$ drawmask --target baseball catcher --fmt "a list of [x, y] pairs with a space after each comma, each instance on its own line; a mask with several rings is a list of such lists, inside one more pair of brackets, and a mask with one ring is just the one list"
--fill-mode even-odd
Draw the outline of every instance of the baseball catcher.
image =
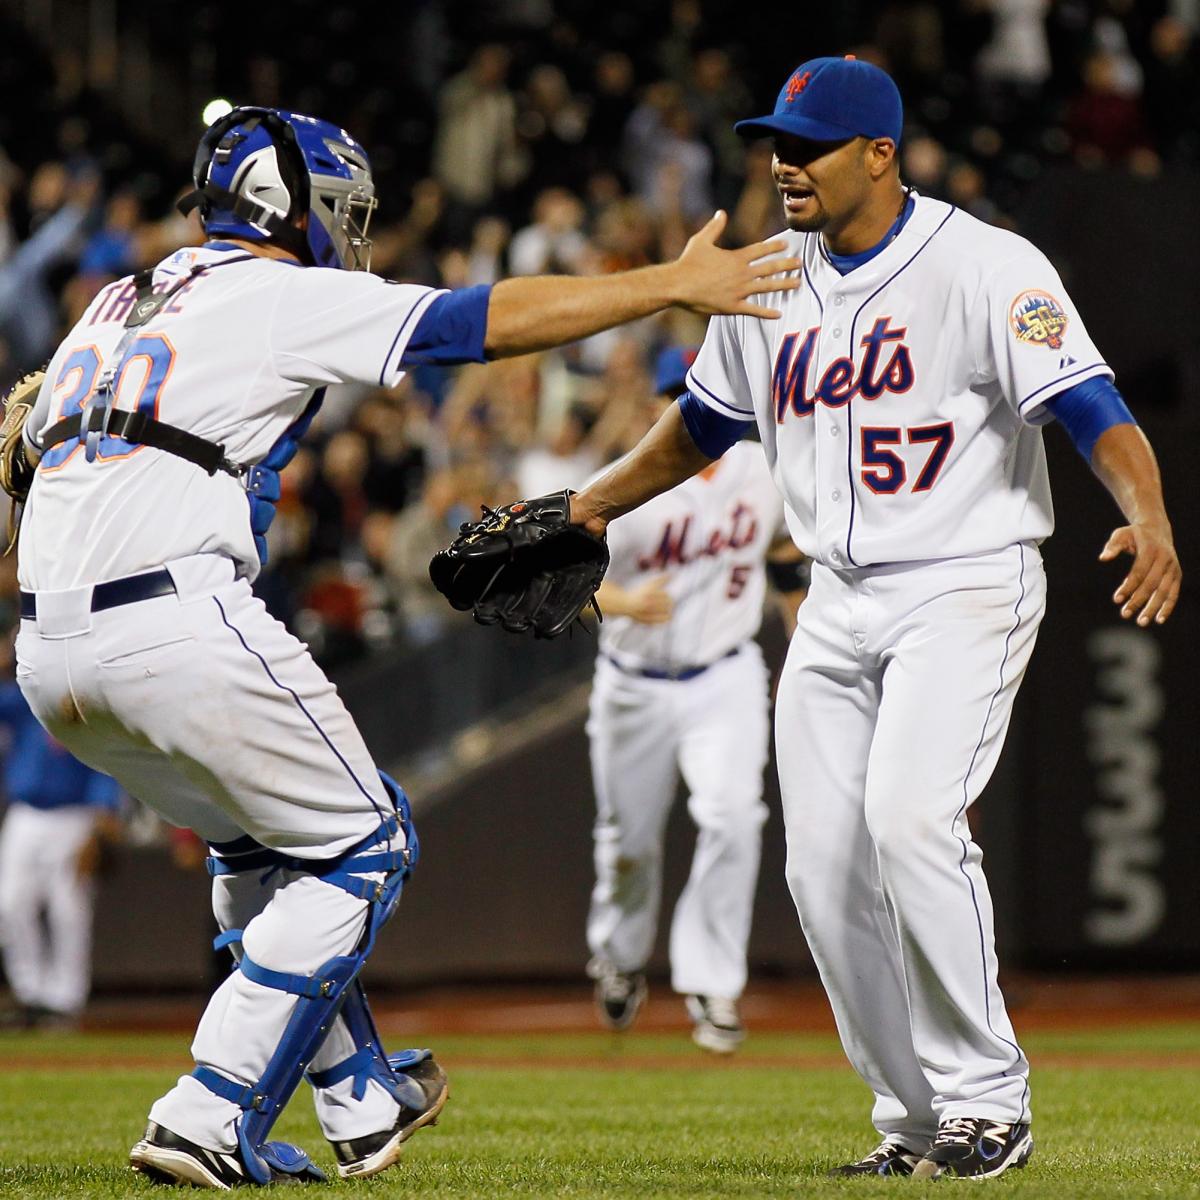
[[45, 376], [44, 370], [40, 368], [19, 379], [5, 396], [3, 422], [0, 426], [0, 485], [11, 499], [7, 522], [6, 555], [16, 543], [19, 526], [21, 508], [27, 499], [36, 467], [27, 457], [23, 435], [25, 423], [32, 409]]
[[463, 524], [454, 543], [434, 556], [430, 564], [430, 579], [456, 610], [471, 610], [476, 621], [485, 625], [499, 624], [514, 634], [532, 631], [536, 638], [554, 638], [569, 628], [589, 604], [601, 616], [594, 596], [608, 566], [609, 554], [605, 540], [569, 522], [570, 492], [566, 491], [508, 505], [496, 510], [484, 508], [481, 521]]

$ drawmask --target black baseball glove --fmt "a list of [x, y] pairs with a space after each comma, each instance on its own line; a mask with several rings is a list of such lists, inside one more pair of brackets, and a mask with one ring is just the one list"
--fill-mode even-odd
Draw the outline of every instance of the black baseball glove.
[[569, 490], [491, 510], [484, 507], [481, 521], [463, 524], [453, 544], [436, 554], [430, 564], [430, 576], [436, 587], [458, 611], [472, 610], [475, 620], [484, 625], [499, 624], [511, 633], [533, 632], [535, 637], [554, 638], [570, 627], [589, 603], [600, 616], [594, 597], [610, 561], [606, 541], [569, 522], [570, 494]]

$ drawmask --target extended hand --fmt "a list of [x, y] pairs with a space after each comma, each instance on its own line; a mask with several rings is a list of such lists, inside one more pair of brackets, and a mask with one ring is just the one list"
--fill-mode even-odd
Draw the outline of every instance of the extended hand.
[[629, 590], [627, 594], [628, 600], [628, 614], [635, 622], [651, 625], [663, 624], [670, 620], [673, 610], [673, 600], [664, 587], [665, 577], [657, 577]]
[[762, 293], [792, 291], [798, 286], [798, 279], [783, 277], [783, 273], [795, 271], [802, 265], [800, 259], [778, 256], [788, 243], [781, 239], [759, 243], [733, 250], [719, 249], [717, 242], [727, 223], [726, 213], [722, 209], [689, 240], [680, 256], [673, 265], [678, 277], [676, 303], [700, 314], [740, 314], [774, 319], [781, 315], [780, 311], [750, 303], [748, 297]]
[[1153, 620], [1160, 625], [1166, 621], [1175, 607], [1180, 590], [1182, 574], [1169, 525], [1140, 523], [1120, 527], [1113, 532], [1100, 555], [1100, 561], [1111, 561], [1122, 553], [1131, 554], [1134, 560], [1131, 569], [1114, 594], [1113, 602], [1121, 606], [1122, 618], [1136, 617], [1137, 625], [1145, 627]]

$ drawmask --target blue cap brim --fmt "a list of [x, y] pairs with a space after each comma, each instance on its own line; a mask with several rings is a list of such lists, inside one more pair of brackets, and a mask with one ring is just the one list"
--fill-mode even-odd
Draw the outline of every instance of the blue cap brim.
[[745, 137], [766, 136], [781, 133], [818, 142], [841, 142], [861, 135], [856, 130], [804, 117], [784, 114], [744, 120], [735, 123], [734, 128], [737, 133]]

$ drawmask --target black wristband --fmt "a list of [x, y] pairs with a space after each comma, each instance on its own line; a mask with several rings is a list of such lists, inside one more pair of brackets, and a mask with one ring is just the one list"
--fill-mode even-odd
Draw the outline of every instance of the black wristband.
[[810, 566], [807, 559], [778, 561], [770, 560], [765, 563], [768, 578], [772, 586], [779, 592], [786, 593], [808, 589], [810, 582]]

